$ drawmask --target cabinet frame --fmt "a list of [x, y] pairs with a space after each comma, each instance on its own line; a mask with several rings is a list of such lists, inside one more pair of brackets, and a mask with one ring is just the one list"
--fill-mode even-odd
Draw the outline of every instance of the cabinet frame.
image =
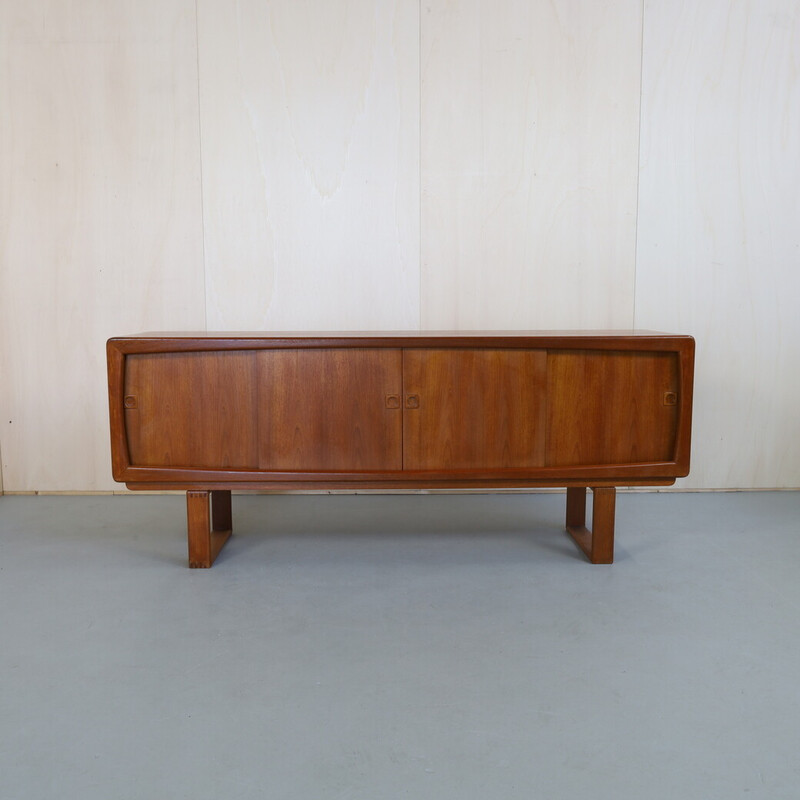
[[[692, 337], [647, 331], [529, 332], [266, 333], [155, 333], [111, 338], [107, 344], [112, 470], [114, 479], [134, 490], [179, 490], [197, 493], [228, 491], [372, 489], [509, 489], [555, 487], [604, 489], [619, 486], [666, 486], [689, 473], [695, 342]], [[125, 421], [125, 370], [127, 357], [140, 354], [244, 351], [278, 349], [362, 349], [433, 350], [478, 349], [556, 351], [603, 351], [669, 353], [677, 357], [678, 390], [674, 399], [677, 415], [672, 459], [662, 461], [516, 468], [471, 469], [291, 471], [283, 470], [194, 468], [190, 465], [147, 467], [131, 463]], [[578, 507], [577, 493], [571, 493], [574, 518]], [[197, 512], [194, 519], [204, 519], [208, 516]], [[610, 514], [613, 542], [613, 503]], [[408, 398], [399, 398], [404, 407]]]

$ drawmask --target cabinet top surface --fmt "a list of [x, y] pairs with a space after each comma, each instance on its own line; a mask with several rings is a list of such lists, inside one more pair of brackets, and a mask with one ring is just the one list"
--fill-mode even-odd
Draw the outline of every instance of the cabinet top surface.
[[420, 339], [532, 339], [587, 338], [591, 339], [624, 338], [692, 338], [687, 335], [637, 329], [618, 329], [574, 330], [511, 330], [507, 331], [493, 330], [439, 330], [371, 331], [228, 331], [221, 332], [189, 331], [156, 331], [113, 337], [111, 341], [127, 339], [181, 339], [250, 340], [361, 339], [395, 341], [412, 341]]
[[693, 337], [643, 330], [595, 330], [543, 331], [412, 331], [260, 332], [153, 332], [112, 338], [108, 342], [109, 355], [120, 354], [235, 350], [327, 348], [349, 349], [353, 348], [438, 349], [481, 348], [508, 349], [574, 349], [665, 350], [693, 354], [695, 344]]

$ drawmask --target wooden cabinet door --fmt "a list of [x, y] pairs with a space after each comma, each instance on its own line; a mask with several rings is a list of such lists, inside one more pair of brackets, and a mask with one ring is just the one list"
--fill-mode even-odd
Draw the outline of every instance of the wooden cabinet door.
[[256, 353], [252, 351], [230, 351], [226, 352], [210, 352], [135, 354], [126, 357], [124, 400], [129, 455], [132, 466], [202, 468], [255, 468], [258, 460], [256, 398]]
[[258, 353], [258, 467], [266, 471], [331, 471], [352, 472], [402, 469], [402, 400], [401, 350], [376, 348], [318, 349], [266, 349]]
[[679, 368], [677, 352], [575, 351], [551, 351], [548, 360], [548, 415], [547, 466], [610, 465], [669, 461], [673, 459], [678, 416]]
[[401, 350], [393, 349], [306, 349], [302, 348], [129, 355], [125, 372], [125, 415], [131, 466], [300, 472], [402, 470]]
[[406, 470], [454, 471], [475, 469], [484, 471], [544, 466], [545, 426], [546, 351], [519, 349], [412, 349], [404, 350], [403, 361], [404, 398], [403, 465]]

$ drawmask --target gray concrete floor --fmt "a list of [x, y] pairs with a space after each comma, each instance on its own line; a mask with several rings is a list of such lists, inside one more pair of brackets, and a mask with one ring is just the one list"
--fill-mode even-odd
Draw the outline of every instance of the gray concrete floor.
[[247, 496], [234, 498], [234, 536], [209, 572], [185, 568], [184, 499], [166, 496], [0, 497], [0, 799], [226, 798], [421, 798], [470, 800], [552, 798], [667, 800], [800, 797], [800, 492], [733, 494], [621, 494], [617, 506], [617, 563], [612, 566], [589, 566], [562, 531], [564, 495], [460, 496]]

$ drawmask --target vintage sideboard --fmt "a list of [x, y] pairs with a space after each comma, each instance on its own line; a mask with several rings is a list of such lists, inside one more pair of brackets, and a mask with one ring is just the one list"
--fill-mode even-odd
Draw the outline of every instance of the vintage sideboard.
[[[112, 338], [107, 344], [111, 446], [114, 478], [132, 489], [187, 491], [189, 565], [209, 568], [231, 533], [231, 490], [484, 489], [566, 487], [566, 528], [593, 564], [613, 562], [616, 486], [664, 486], [689, 473], [694, 342], [691, 337], [643, 331], [618, 332], [398, 333], [158, 333]], [[592, 529], [586, 527], [586, 487], [593, 490]]]

